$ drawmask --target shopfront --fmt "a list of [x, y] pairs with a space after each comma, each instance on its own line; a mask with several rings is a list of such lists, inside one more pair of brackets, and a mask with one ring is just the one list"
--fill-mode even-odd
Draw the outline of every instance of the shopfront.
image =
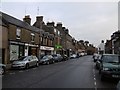
[[37, 45], [29, 44], [25, 44], [25, 51], [24, 49], [25, 53], [25, 56], [28, 56], [33, 55], [38, 56], [39, 54], [38, 55], [39, 51], [39, 46]]
[[10, 50], [10, 61], [16, 60], [17, 59], [22, 56], [24, 56], [24, 45], [25, 47], [24, 43], [16, 42], [10, 41], [10, 48], [9, 46]]
[[53, 54], [54, 48], [53, 47], [41, 46], [40, 45], [41, 55], [44, 55]]

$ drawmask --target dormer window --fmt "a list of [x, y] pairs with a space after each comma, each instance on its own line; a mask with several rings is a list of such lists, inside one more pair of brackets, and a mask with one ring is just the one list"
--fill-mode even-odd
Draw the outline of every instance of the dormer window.
[[35, 40], [35, 34], [33, 33], [31, 33], [31, 42], [34, 42]]
[[20, 39], [21, 31], [21, 29], [19, 28], [17, 28], [16, 33], [16, 39]]

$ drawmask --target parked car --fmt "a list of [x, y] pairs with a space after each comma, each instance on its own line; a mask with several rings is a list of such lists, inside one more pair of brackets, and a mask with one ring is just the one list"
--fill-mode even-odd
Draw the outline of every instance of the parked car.
[[95, 65], [96, 69], [98, 69], [99, 71], [101, 63], [101, 59], [102, 55], [99, 55], [98, 59], [97, 60]]
[[68, 60], [68, 56], [64, 54], [63, 56], [62, 54], [63, 60], [64, 61]]
[[43, 56], [42, 60], [41, 58], [39, 63], [42, 64], [47, 64], [54, 63], [54, 60], [52, 55], [46, 55], [44, 56]]
[[81, 54], [80, 52], [80, 56], [84, 56], [86, 54], [82, 52]]
[[23, 56], [18, 59], [14, 61], [13, 60], [12, 67], [13, 68], [26, 68], [27, 69], [32, 66], [37, 66], [38, 68], [39, 64], [39, 61], [37, 57], [35, 56]]
[[120, 90], [120, 80], [119, 80], [116, 86], [116, 90]]
[[5, 74], [6, 70], [6, 65], [5, 64], [1, 64], [0, 62], [0, 75], [1, 75]]
[[93, 59], [95, 63], [98, 59], [99, 57], [99, 54], [95, 53], [94, 52]]
[[58, 62], [63, 60], [63, 57], [59, 54], [54, 54], [52, 55], [55, 62]]
[[101, 58], [101, 62], [99, 71], [101, 78], [101, 80], [104, 80], [105, 76], [107, 78], [115, 78], [120, 79], [120, 56], [119, 55], [109, 54], [103, 54]]
[[70, 54], [70, 59], [78, 58], [77, 57], [77, 55], [76, 54], [72, 54], [71, 56]]

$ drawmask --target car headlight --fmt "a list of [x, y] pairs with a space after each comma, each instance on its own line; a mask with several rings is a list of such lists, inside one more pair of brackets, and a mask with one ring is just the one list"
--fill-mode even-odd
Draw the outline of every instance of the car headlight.
[[107, 70], [106, 71], [110, 69], [108, 68], [103, 68], [103, 70]]

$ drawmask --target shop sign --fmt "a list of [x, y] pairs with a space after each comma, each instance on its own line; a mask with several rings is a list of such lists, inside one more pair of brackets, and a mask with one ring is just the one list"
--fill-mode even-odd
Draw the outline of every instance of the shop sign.
[[10, 41], [10, 44], [15, 44], [24, 45], [24, 43], [20, 42]]
[[52, 47], [41, 46], [40, 49], [43, 50], [51, 50], [51, 51], [55, 49]]
[[38, 47], [38, 45], [29, 44], [25, 43], [25, 46], [29, 46]]
[[56, 50], [57, 49], [61, 49], [63, 47], [60, 45], [55, 45]]

